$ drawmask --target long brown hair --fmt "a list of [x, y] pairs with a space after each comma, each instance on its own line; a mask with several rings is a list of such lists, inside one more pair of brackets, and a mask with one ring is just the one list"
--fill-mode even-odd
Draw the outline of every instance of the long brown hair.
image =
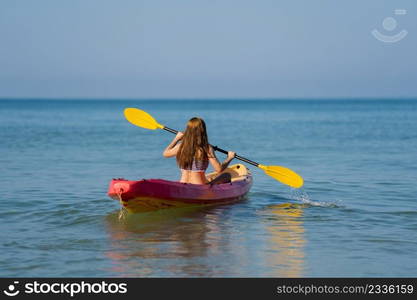
[[207, 134], [206, 127], [204, 120], [200, 118], [194, 117], [189, 120], [176, 156], [178, 166], [183, 169], [191, 169], [193, 164], [194, 159], [199, 160], [208, 160], [208, 154], [209, 146]]

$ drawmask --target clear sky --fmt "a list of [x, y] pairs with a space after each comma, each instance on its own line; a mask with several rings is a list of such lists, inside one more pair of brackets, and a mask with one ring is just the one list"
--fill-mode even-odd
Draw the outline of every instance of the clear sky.
[[[396, 97], [417, 97], [417, 0], [394, 0], [390, 1], [374, 0], [259, 0], [255, 1], [237, 0], [151, 0], [147, 1], [133, 0], [0, 0], [0, 98], [207, 98], [241, 98]], [[393, 36], [406, 29], [409, 35], [395, 43], [388, 43], [377, 40], [370, 32], [375, 29], [384, 35]], [[406, 14], [395, 15], [394, 9], [406, 9]]]

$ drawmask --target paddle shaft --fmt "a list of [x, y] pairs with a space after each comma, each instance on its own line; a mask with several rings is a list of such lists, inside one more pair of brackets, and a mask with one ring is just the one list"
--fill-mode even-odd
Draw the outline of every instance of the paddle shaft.
[[[240, 160], [257, 167], [259, 166], [259, 164], [246, 158], [240, 156], [236, 154], [235, 157], [236, 159]], [[213, 146], [213, 149], [216, 151], [218, 151], [227, 155], [228, 153], [229, 152], [216, 146]], [[178, 131], [174, 129], [164, 126], [163, 129], [171, 133], [176, 134], [178, 133]]]

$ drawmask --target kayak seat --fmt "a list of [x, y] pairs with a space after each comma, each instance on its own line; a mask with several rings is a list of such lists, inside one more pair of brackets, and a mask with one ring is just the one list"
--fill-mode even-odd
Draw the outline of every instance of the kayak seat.
[[232, 174], [228, 173], [229, 172], [226, 172], [222, 173], [209, 182], [210, 185], [218, 184], [231, 183], [232, 179]]

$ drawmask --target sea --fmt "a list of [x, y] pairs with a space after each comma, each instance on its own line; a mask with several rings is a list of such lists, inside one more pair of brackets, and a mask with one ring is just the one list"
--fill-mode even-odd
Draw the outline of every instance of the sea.
[[[416, 277], [417, 270], [417, 99], [299, 99], [262, 100], [218, 99], [176, 100], [0, 99], [0, 277]], [[149, 130], [132, 125], [124, 119], [123, 110], [128, 107], [134, 107], [147, 111], [161, 124], [182, 131], [188, 119], [197, 115], [206, 121], [210, 143], [262, 164], [284, 166], [300, 174], [306, 183], [299, 189], [292, 189], [270, 177], [261, 170], [249, 165], [255, 181], [246, 199], [236, 204], [206, 207], [202, 206], [134, 214], [123, 212], [119, 203], [106, 195], [111, 178], [137, 180], [148, 178], [179, 179], [179, 171], [174, 158], [163, 158], [162, 153], [174, 135], [162, 130]], [[219, 152], [218, 157], [222, 161], [226, 157]]]

